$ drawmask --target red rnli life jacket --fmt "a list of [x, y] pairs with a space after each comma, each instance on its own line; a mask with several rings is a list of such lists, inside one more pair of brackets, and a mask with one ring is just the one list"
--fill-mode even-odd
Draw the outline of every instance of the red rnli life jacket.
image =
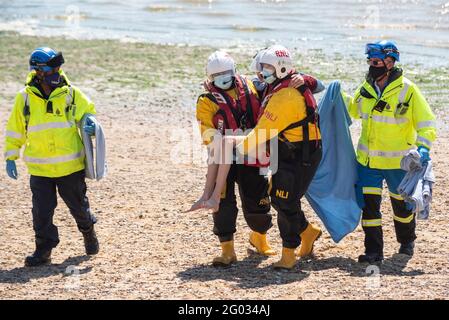
[[257, 118], [260, 111], [260, 102], [256, 94], [253, 93], [248, 86], [246, 79], [240, 76], [235, 76], [235, 88], [237, 95], [236, 99], [235, 99], [224, 91], [212, 85], [210, 89], [211, 100], [219, 106], [219, 109], [215, 115], [213, 121], [215, 128], [224, 134], [226, 129], [230, 129], [235, 130], [240, 129], [245, 130], [254, 128], [257, 122]]
[[[243, 131], [254, 128], [257, 124], [258, 116], [260, 112], [260, 102], [258, 96], [248, 87], [247, 80], [238, 74], [235, 79], [236, 100], [231, 96], [221, 89], [211, 86], [209, 93], [205, 95], [212, 101], [218, 105], [219, 109], [213, 117], [213, 122], [214, 126], [221, 134], [225, 135], [225, 130], [230, 129], [234, 131], [239, 129]], [[248, 160], [244, 160], [244, 165], [259, 167], [267, 167], [270, 163], [261, 163], [257, 158], [255, 162], [250, 164]]]
[[[284, 132], [298, 127], [302, 128], [303, 135], [302, 164], [305, 166], [310, 166], [309, 129], [309, 124], [315, 124], [316, 129], [318, 132], [319, 124], [319, 118], [316, 101], [313, 95], [312, 90], [316, 87], [317, 83], [316, 79], [308, 75], [302, 75], [305, 83], [297, 89], [303, 96], [305, 100], [306, 110], [306, 116], [303, 120], [292, 123], [279, 133], [279, 137], [283, 139], [282, 142], [286, 144], [290, 150], [296, 149], [296, 146], [285, 137]], [[274, 94], [284, 88], [288, 88], [291, 81], [291, 76], [295, 73], [292, 73], [285, 78], [270, 85], [265, 90], [262, 105], [259, 117], [261, 117], [269, 101]], [[319, 142], [317, 139], [317, 146]]]

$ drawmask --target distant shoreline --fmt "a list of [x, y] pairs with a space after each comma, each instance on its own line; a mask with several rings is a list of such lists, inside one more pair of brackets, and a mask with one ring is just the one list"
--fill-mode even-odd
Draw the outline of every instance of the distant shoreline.
[[[101, 91], [129, 89], [130, 90], [149, 90], [166, 87], [172, 83], [192, 91], [195, 96], [201, 89], [201, 83], [205, 79], [204, 68], [208, 55], [218, 48], [209, 46], [167, 45], [137, 42], [126, 43], [116, 40], [78, 40], [61, 37], [47, 37], [25, 36], [15, 32], [0, 31], [0, 64], [5, 70], [0, 71], [0, 81], [19, 83], [23, 83], [27, 72], [29, 55], [35, 47], [47, 45], [63, 52], [66, 60], [64, 67], [72, 81], [87, 83], [95, 89]], [[343, 56], [339, 54], [328, 56], [321, 50], [301, 51], [297, 49], [294, 53], [298, 71], [312, 74], [326, 83], [335, 80], [341, 80], [344, 89], [353, 92], [363, 79], [367, 69], [364, 54]], [[428, 98], [433, 108], [445, 107], [449, 105], [449, 87], [441, 85], [449, 82], [449, 65], [444, 67], [427, 67], [419, 64], [403, 65], [407, 77], [416, 83]], [[255, 52], [253, 49], [231, 48], [229, 52], [237, 62], [239, 73], [254, 76], [248, 67]], [[12, 92], [0, 92], [1, 96], [11, 98]]]
[[[304, 50], [321, 50], [330, 56], [337, 54], [356, 56], [363, 51], [366, 43], [381, 39], [391, 39], [397, 42], [402, 52], [406, 63], [421, 63], [428, 67], [447, 66], [449, 53], [449, 21], [448, 8], [438, 0], [402, 2], [398, 1], [375, 2], [354, 0], [340, 1], [265, 1], [245, 0], [234, 2], [230, 1], [140, 0], [115, 1], [103, 2], [87, 0], [81, 2], [65, 0], [55, 1], [43, 1], [31, 0], [27, 3], [0, 3], [0, 30], [17, 31], [24, 35], [37, 36], [44, 34], [81, 40], [96, 39], [108, 39], [120, 41], [160, 44], [192, 44], [200, 46], [221, 47], [232, 50], [253, 50], [279, 42], [291, 49]], [[386, 4], [391, 10], [382, 10]]]

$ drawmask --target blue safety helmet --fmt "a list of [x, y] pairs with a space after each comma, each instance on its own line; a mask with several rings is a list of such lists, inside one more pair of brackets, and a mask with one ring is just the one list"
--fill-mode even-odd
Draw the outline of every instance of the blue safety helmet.
[[39, 47], [32, 52], [29, 63], [30, 65], [30, 70], [40, 70], [46, 72], [48, 72], [55, 68], [60, 66], [64, 63], [64, 59], [61, 52], [57, 52], [49, 47]]
[[369, 43], [366, 45], [365, 54], [367, 54], [368, 58], [368, 59], [375, 58], [385, 59], [387, 57], [391, 57], [395, 59], [395, 61], [400, 61], [400, 54], [398, 49], [395, 43], [391, 41], [384, 40], [374, 43]]

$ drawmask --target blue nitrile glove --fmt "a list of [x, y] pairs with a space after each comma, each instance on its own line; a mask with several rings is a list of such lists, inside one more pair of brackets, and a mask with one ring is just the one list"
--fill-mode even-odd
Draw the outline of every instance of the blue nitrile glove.
[[430, 160], [429, 149], [423, 146], [419, 146], [417, 150], [421, 157], [421, 164], [424, 165]]
[[18, 175], [16, 165], [14, 160], [6, 160], [6, 171], [9, 177], [13, 179], [17, 180]]
[[86, 120], [86, 124], [83, 128], [83, 129], [87, 134], [91, 136], [95, 135], [95, 123], [93, 121], [91, 116], [88, 116]]

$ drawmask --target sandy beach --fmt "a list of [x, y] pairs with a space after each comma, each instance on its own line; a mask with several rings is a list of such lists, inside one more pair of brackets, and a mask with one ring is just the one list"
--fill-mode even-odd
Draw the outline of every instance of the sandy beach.
[[[88, 194], [92, 209], [98, 219], [96, 227], [101, 247], [100, 253], [93, 257], [85, 257], [82, 237], [61, 199], [55, 215], [55, 223], [59, 228], [61, 242], [53, 252], [53, 265], [31, 269], [23, 267], [23, 258], [34, 250], [34, 236], [32, 228], [29, 177], [23, 162], [18, 160], [19, 179], [13, 182], [1, 168], [0, 176], [0, 299], [317, 299], [446, 299], [449, 295], [449, 242], [448, 227], [449, 199], [447, 195], [449, 170], [449, 87], [449, 66], [429, 68], [419, 64], [403, 66], [407, 77], [416, 82], [427, 98], [438, 119], [438, 138], [431, 153], [437, 179], [431, 213], [429, 221], [418, 221], [416, 254], [409, 260], [396, 254], [398, 247], [394, 233], [392, 209], [388, 198], [383, 202], [385, 249], [386, 262], [373, 274], [357, 261], [357, 257], [364, 251], [361, 226], [337, 245], [326, 232], [316, 245], [314, 259], [300, 261], [292, 272], [274, 272], [270, 266], [280, 257], [263, 258], [252, 251], [248, 242], [249, 230], [240, 213], [238, 219], [238, 231], [235, 236], [239, 262], [227, 270], [212, 268], [210, 260], [219, 253], [219, 244], [212, 232], [212, 216], [206, 213], [183, 213], [201, 194], [206, 170], [194, 115], [196, 98], [201, 92], [206, 58], [215, 48], [203, 46], [161, 45], [110, 40], [72, 40], [19, 35], [12, 32], [0, 32], [0, 127], [4, 128], [17, 93], [23, 86], [27, 72], [29, 53], [37, 46], [45, 44], [63, 51], [66, 62], [63, 67], [72, 83], [81, 88], [96, 104], [99, 120], [106, 130], [109, 176], [100, 182], [88, 181]], [[310, 50], [305, 53], [297, 52], [295, 59], [300, 70], [314, 75], [327, 83], [338, 78], [347, 92], [352, 93], [361, 82], [367, 69], [363, 52], [358, 57], [338, 55], [328, 56], [319, 50]], [[249, 75], [248, 66], [253, 53], [237, 48], [229, 50], [239, 64], [239, 72]], [[269, 232], [269, 239], [279, 254], [281, 247], [279, 232], [274, 218], [274, 226]], [[313, 222], [322, 224], [305, 201], [306, 216]], [[359, 135], [360, 123], [354, 122], [351, 130], [355, 144]], [[5, 146], [2, 134], [0, 150]]]

